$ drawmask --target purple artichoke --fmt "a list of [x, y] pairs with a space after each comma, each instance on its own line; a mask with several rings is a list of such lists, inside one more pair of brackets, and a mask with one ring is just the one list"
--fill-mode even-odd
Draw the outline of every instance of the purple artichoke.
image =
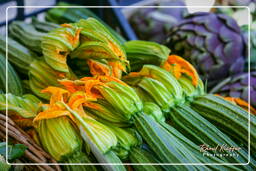
[[235, 20], [228, 16], [222, 14], [218, 14], [203, 12], [198, 12], [187, 16], [177, 25], [170, 30], [169, 36], [166, 42], [167, 46], [171, 49], [173, 53], [183, 57], [192, 63], [197, 69], [203, 80], [207, 80], [209, 88], [221, 80], [227, 77], [236, 73], [241, 73], [243, 70], [245, 61], [246, 53], [246, 45], [242, 34], [240, 29]]
[[[160, 8], [154, 7], [156, 8], [145, 8], [137, 10], [130, 18], [129, 20], [135, 32], [140, 40], [146, 40], [161, 43], [165, 42], [166, 36], [171, 27], [172, 27], [178, 22], [183, 19], [184, 16], [188, 13], [186, 8]], [[149, 5], [166, 6], [185, 6], [184, 2], [180, 0], [173, 0], [173, 1], [151, 4]]]
[[[228, 97], [228, 96], [233, 97], [238, 97], [246, 101], [248, 101], [248, 93], [249, 89], [248, 82], [249, 74], [247, 73], [243, 73], [232, 77], [230, 77], [224, 80], [214, 87], [210, 92], [210, 93], [219, 94]], [[250, 98], [251, 104], [255, 109], [256, 105], [256, 71], [250, 73]]]

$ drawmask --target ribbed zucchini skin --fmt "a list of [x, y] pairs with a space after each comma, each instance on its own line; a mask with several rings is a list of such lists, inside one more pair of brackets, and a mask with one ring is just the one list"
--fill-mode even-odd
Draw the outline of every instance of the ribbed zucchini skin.
[[[10, 93], [16, 95], [21, 95], [23, 94], [23, 90], [21, 82], [19, 77], [14, 69], [11, 65], [12, 64], [7, 63], [8, 67], [8, 93]], [[4, 90], [6, 92], [7, 89], [6, 84], [6, 58], [4, 57], [2, 53], [0, 53], [0, 89]]]
[[[80, 153], [78, 152], [74, 154], [68, 158], [65, 162], [68, 163], [92, 163], [89, 158], [85, 153]], [[64, 165], [63, 168], [65, 171], [77, 171], [75, 170], [80, 171], [97, 171], [96, 167], [92, 165]]]
[[238, 106], [231, 103], [223, 99], [223, 98], [212, 95], [205, 95], [195, 98], [195, 99], [191, 104], [192, 108], [205, 118], [210, 121], [214, 124], [221, 130], [234, 139], [235, 141], [243, 143], [246, 146], [248, 146], [248, 117], [250, 116], [250, 127], [251, 149], [254, 154], [256, 153], [256, 118], [254, 115], [249, 115], [247, 111], [244, 110]]
[[[170, 125], [166, 123], [161, 123], [162, 126], [171, 133], [176, 136], [179, 141], [192, 153], [203, 163], [223, 163], [226, 161], [213, 157], [204, 157], [200, 151], [199, 150], [199, 146], [198, 146], [193, 142], [189, 139], [187, 138], [176, 129]], [[234, 166], [222, 165], [224, 166], [218, 165], [220, 166], [214, 165], [208, 165], [209, 169], [218, 170], [241, 170]], [[203, 166], [196, 166], [199, 167], [205, 167]]]
[[[129, 154], [129, 158], [132, 164], [133, 163], [158, 163], [157, 159], [155, 159], [153, 155], [145, 150], [142, 149], [138, 147], [135, 147], [131, 149]], [[158, 165], [135, 165], [131, 166], [133, 167], [135, 171], [162, 171], [163, 169]]]
[[[126, 40], [119, 34], [96, 15], [91, 11], [89, 9], [83, 8], [70, 8], [66, 7], [68, 8], [54, 8], [48, 11], [47, 12], [46, 16], [46, 20], [52, 22], [59, 24], [68, 23], [72, 23], [77, 22], [81, 19], [86, 19], [90, 17], [92, 17], [100, 21], [114, 36], [122, 45]], [[68, 6], [73, 5], [75, 4], [64, 3], [66, 2], [61, 2], [56, 5], [63, 6]]]
[[[216, 147], [217, 145], [221, 145], [225, 144], [229, 147], [241, 147], [232, 140], [225, 134], [208, 121], [199, 114], [192, 109], [192, 108], [187, 105], [182, 105], [184, 106], [178, 106], [172, 109], [172, 110], [169, 114], [171, 122], [172, 125], [184, 135], [188, 136], [195, 144], [199, 146], [205, 144], [210, 146], [211, 147]], [[248, 153], [242, 149], [236, 152], [239, 154], [239, 157], [227, 157], [226, 160], [230, 163], [247, 163], [248, 161]], [[251, 168], [248, 166], [239, 166], [245, 169]], [[253, 167], [256, 167], [255, 163], [252, 163]]]
[[[8, 60], [15, 68], [18, 71], [24, 74], [27, 74], [29, 68], [30, 62], [31, 64], [34, 59], [38, 59], [39, 58], [35, 53], [31, 51], [27, 48], [18, 42], [10, 38], [8, 38]], [[0, 53], [1, 51], [4, 55], [6, 52], [6, 41], [4, 38], [0, 37]]]
[[24, 22], [20, 21], [14, 21], [9, 25], [10, 35], [12, 37], [16, 39], [31, 50], [40, 54], [42, 53], [41, 43], [42, 37], [46, 35], [46, 33], [40, 32], [36, 30], [32, 24], [28, 24]]
[[164, 46], [154, 42], [137, 40], [132, 40], [134, 41], [127, 41], [124, 45], [125, 50], [127, 55], [127, 58], [130, 62], [131, 71], [138, 71], [146, 64], [150, 64], [159, 66], [168, 58], [170, 51], [170, 49]]
[[32, 18], [32, 23], [33, 25], [36, 29], [37, 30], [41, 32], [43, 32], [47, 33], [52, 30], [58, 28], [62, 27], [61, 26], [57, 24], [51, 22], [41, 21], [40, 21], [36, 18]]
[[[174, 138], [162, 127], [149, 116], [148, 116], [144, 114], [139, 114], [134, 116], [134, 123], [135, 127], [137, 130], [142, 136], [145, 141], [149, 146], [155, 153], [160, 161], [163, 163], [188, 163], [190, 162], [187, 157], [186, 158], [182, 152], [184, 150], [182, 146], [182, 145], [176, 143], [175, 138]], [[180, 166], [175, 166], [173, 167], [177, 169], [188, 170], [195, 170], [194, 166], [189, 166], [184, 165]]]

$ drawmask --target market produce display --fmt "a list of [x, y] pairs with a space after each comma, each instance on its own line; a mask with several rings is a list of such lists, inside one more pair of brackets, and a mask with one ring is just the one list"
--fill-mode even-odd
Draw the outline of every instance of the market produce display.
[[[1, 132], [6, 122], [3, 114], [9, 114], [11, 128], [18, 127], [17, 137], [13, 130], [9, 130], [9, 136], [13, 141], [10, 147], [22, 143], [24, 147], [19, 156], [11, 160], [4, 158], [10, 162], [49, 163], [65, 163], [65, 165], [50, 167], [36, 166], [42, 170], [66, 170], [70, 171], [85, 170], [104, 170], [108, 171], [143, 170], [253, 170], [256, 166], [256, 117], [253, 105], [255, 107], [254, 84], [251, 88], [251, 105], [247, 103], [248, 97], [248, 74], [243, 74], [246, 55], [244, 38], [240, 29], [232, 18], [220, 14], [206, 13], [195, 13], [187, 16], [177, 25], [172, 28], [165, 45], [143, 40], [126, 41], [90, 11], [83, 9], [75, 11], [67, 8], [55, 8], [48, 11], [46, 17], [48, 21], [39, 21], [34, 18], [30, 24], [22, 21], [14, 21], [9, 25], [10, 33], [8, 40], [8, 59], [5, 58], [6, 48], [5, 38], [0, 38], [0, 90], [0, 124]], [[247, 163], [249, 151], [251, 155], [249, 165], [219, 165], [225, 163]], [[209, 93], [206, 88], [207, 84], [215, 84], [220, 83]], [[254, 82], [255, 73], [251, 71], [250, 80]], [[8, 66], [8, 84], [6, 84], [6, 66]], [[42, 153], [42, 157], [37, 153], [30, 155], [36, 149]], [[25, 155], [26, 159], [20, 161], [18, 157]], [[5, 133], [0, 132], [3, 141]], [[214, 165], [201, 165], [209, 162]], [[231, 77], [221, 82], [227, 76]], [[250, 131], [247, 130], [250, 123]], [[172, 163], [177, 165], [167, 165]]]
[[190, 61], [197, 69], [203, 80], [207, 82], [210, 87], [214, 85], [221, 80], [231, 75], [243, 72], [246, 55], [246, 45], [240, 28], [237, 24], [234, 19], [226, 15], [202, 12], [197, 12], [187, 16], [177, 25], [171, 29], [169, 36], [167, 40], [167, 46], [175, 53]]
[[[256, 97], [255, 90], [256, 72], [254, 71], [249, 73], [242, 73], [226, 79], [221, 82], [217, 85], [211, 90], [210, 89], [210, 93], [218, 93], [224, 96], [228, 96], [242, 99], [245, 101], [247, 101], [249, 97], [248, 98], [248, 94], [250, 94], [250, 100], [251, 104], [255, 109], [256, 105]], [[251, 83], [250, 88], [250, 92], [247, 91], [249, 91], [248, 82], [249, 78]]]

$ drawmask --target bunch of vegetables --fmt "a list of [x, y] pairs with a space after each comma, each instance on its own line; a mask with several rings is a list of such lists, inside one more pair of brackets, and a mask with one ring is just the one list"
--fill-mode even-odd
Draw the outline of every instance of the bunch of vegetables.
[[[154, 42], [142, 41], [133, 41], [121, 42], [120, 37], [96, 18], [88, 17], [89, 18], [56, 25], [48, 22], [48, 27], [35, 20], [31, 25], [23, 22], [13, 22], [10, 26], [10, 35], [13, 37], [8, 39], [8, 61], [2, 53], [0, 57], [1, 80], [1, 90], [9, 94], [1, 93], [0, 98], [0, 111], [8, 110], [8, 115], [25, 130], [33, 131], [31, 135], [38, 144], [58, 162], [72, 164], [63, 166], [63, 170], [127, 170], [131, 167], [135, 170], [233, 170], [251, 170], [256, 167], [255, 155], [256, 149], [256, 115], [250, 115], [250, 122], [248, 122], [248, 112], [243, 109], [245, 103], [249, 107], [251, 106], [239, 98], [244, 103], [236, 103], [229, 101], [230, 99], [206, 93], [203, 82], [194, 67], [187, 61], [181, 57], [171, 53], [172, 49]], [[228, 150], [222, 153], [230, 157], [215, 156], [214, 151], [200, 151], [200, 146], [212, 147], [222, 146], [238, 148], [237, 152]], [[200, 163], [220, 164], [225, 163], [248, 163], [248, 153], [252, 153], [249, 165], [200, 165]], [[48, 18], [61, 22], [60, 18], [63, 16], [67, 17], [69, 13], [54, 17], [54, 10], [48, 12]], [[5, 39], [0, 39], [0, 53], [5, 52]], [[7, 88], [5, 76], [6, 66], [8, 66], [8, 81]], [[77, 64], [87, 71], [79, 74]], [[125, 166], [127, 162], [141, 165]], [[247, 132], [249, 123], [251, 131]], [[247, 141], [250, 136], [251, 142]], [[235, 152], [236, 158], [232, 156]], [[32, 36], [26, 33], [35, 34]], [[85, 165], [75, 165], [81, 163]]]

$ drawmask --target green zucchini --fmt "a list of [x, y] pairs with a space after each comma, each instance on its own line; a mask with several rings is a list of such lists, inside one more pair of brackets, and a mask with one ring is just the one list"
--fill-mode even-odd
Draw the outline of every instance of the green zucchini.
[[[8, 111], [10, 115], [18, 115], [24, 118], [32, 118], [36, 116], [40, 109], [40, 106], [38, 105], [40, 102], [40, 100], [35, 97], [36, 96], [30, 95], [16, 96], [9, 93], [7, 94], [0, 94], [0, 111], [5, 111], [6, 109], [6, 107]], [[8, 97], [8, 108], [7, 108], [6, 103], [6, 97]]]
[[[188, 136], [198, 147], [202, 145], [206, 145], [210, 147], [213, 147], [225, 145], [228, 147], [240, 147], [241, 149], [235, 152], [238, 154], [238, 157], [226, 157], [226, 159], [230, 163], [247, 163], [248, 161], [248, 152], [242, 149], [242, 147], [237, 144], [233, 141], [225, 134], [208, 121], [201, 116], [187, 105], [181, 105], [179, 106], [174, 107], [176, 108], [172, 108], [171, 112], [169, 112], [169, 116], [171, 121], [171, 125], [172, 125], [184, 135]], [[247, 169], [250, 167], [248, 166], [239, 166], [242, 168]], [[256, 163], [254, 162], [252, 163], [253, 167], [256, 167]], [[224, 154], [228, 154], [231, 155], [231, 152], [227, 152]], [[211, 151], [208, 152], [211, 153]]]
[[[8, 69], [8, 85], [6, 85], [6, 66], [6, 59], [2, 53], [0, 53], [0, 89], [1, 89], [7, 93], [13, 93], [11, 94], [17, 95], [21, 95], [23, 94], [23, 90], [21, 82], [19, 77], [13, 67], [7, 61]], [[7, 91], [8, 88], [8, 92]]]
[[[156, 122], [151, 117], [144, 114], [139, 114], [134, 116], [134, 124], [136, 129], [142, 136], [142, 137], [152, 150], [153, 151], [154, 151], [158, 158], [162, 163], [188, 163], [192, 162], [189, 160], [193, 160], [196, 162], [200, 162], [195, 159], [191, 159], [182, 152], [188, 151], [180, 144], [178, 144], [174, 137], [170, 134], [160, 125]], [[187, 170], [194, 170], [196, 169], [192, 166], [186, 165], [179, 165], [181, 166], [174, 165], [174, 168], [178, 169]]]
[[37, 30], [41, 32], [47, 33], [52, 30], [58, 28], [62, 27], [61, 26], [57, 24], [51, 22], [43, 21], [39, 21], [37, 18], [33, 17], [32, 20], [32, 24], [35, 28]]
[[255, 155], [256, 149], [256, 117], [253, 115], [248, 114], [248, 112], [243, 109], [242, 108], [227, 101], [220, 97], [212, 95], [208, 94], [210, 95], [206, 95], [195, 98], [195, 99], [191, 104], [192, 108], [205, 118], [214, 124], [221, 130], [231, 137], [236, 141], [245, 145], [246, 146], [248, 146], [248, 131], [249, 115], [250, 117], [250, 134], [251, 142], [250, 140], [251, 148], [252, 151]]
[[165, 46], [154, 42], [137, 40], [132, 40], [134, 41], [127, 41], [124, 45], [125, 50], [127, 55], [127, 58], [130, 62], [131, 71], [140, 71], [144, 64], [150, 64], [154, 65], [159, 66], [164, 63], [167, 59], [171, 50]]
[[[133, 163], [159, 163], [159, 161], [150, 153], [145, 150], [138, 147], [135, 147], [131, 149], [129, 154], [129, 158], [132, 164]], [[134, 171], [161, 171], [163, 170], [160, 165], [135, 165], [131, 166], [136, 170]]]
[[[178, 141], [184, 145], [189, 151], [193, 155], [200, 160], [201, 163], [222, 163], [227, 161], [220, 159], [213, 157], [204, 157], [202, 153], [198, 150], [201, 149], [193, 142], [187, 138], [177, 130], [173, 127], [165, 122], [165, 118], [164, 115], [159, 107], [155, 104], [151, 102], [145, 102], [144, 105], [143, 112], [154, 119], [156, 121], [162, 126], [171, 134], [175, 137], [176, 137]], [[230, 169], [237, 170], [239, 169], [233, 166], [218, 166], [210, 165], [206, 167], [208, 167], [212, 169], [219, 170], [228, 170]], [[197, 166], [199, 170], [199, 168], [204, 169], [202, 168], [206, 169], [208, 168], [203, 168], [206, 166]]]
[[[85, 155], [87, 154], [76, 152], [78, 153], [73, 154], [73, 156], [69, 158], [64, 162], [68, 163], [92, 163], [92, 162], [89, 157], [89, 156]], [[63, 168], [65, 171], [77, 171], [75, 170], [80, 171], [97, 171], [96, 167], [93, 165], [64, 165]]]
[[[47, 12], [46, 16], [46, 20], [52, 22], [59, 24], [68, 23], [73, 23], [77, 22], [81, 19], [87, 19], [88, 17], [92, 17], [96, 19], [102, 23], [121, 44], [122, 44], [126, 41], [122, 36], [109, 26], [102, 20], [90, 10], [85, 8], [70, 8], [66, 7], [68, 8], [53, 8], [48, 11]], [[60, 2], [56, 5], [59, 6], [74, 6], [74, 4], [70, 4], [65, 2]]]
[[[187, 138], [176, 129], [170, 125], [166, 123], [161, 123], [162, 126], [171, 133], [176, 136], [179, 141], [195, 156], [202, 162], [200, 163], [216, 163], [220, 164], [223, 163], [227, 163], [227, 161], [225, 160], [209, 156], [210, 157], [207, 157], [203, 156], [203, 153], [201, 153], [198, 146], [193, 142], [189, 139]], [[214, 170], [227, 170], [227, 171], [232, 169], [233, 170], [240, 170], [240, 169], [234, 166], [230, 165], [231, 166], [226, 165], [220, 166], [222, 165], [216, 166], [218, 165], [209, 165], [206, 167], [208, 167]], [[204, 167], [202, 166], [196, 166], [199, 167]]]
[[[23, 45], [16, 41], [11, 38], [8, 38], [8, 60], [14, 67], [15, 65], [15, 69], [20, 72], [27, 75], [29, 66], [32, 61], [39, 58], [36, 54], [27, 48]], [[4, 37], [0, 37], [0, 52], [4, 54], [6, 53], [6, 40]]]
[[41, 43], [42, 37], [46, 35], [47, 33], [40, 32], [36, 30], [34, 26], [32, 24], [28, 24], [22, 21], [13, 21], [9, 26], [10, 36], [17, 40], [27, 47], [31, 50], [40, 54], [42, 53]]

